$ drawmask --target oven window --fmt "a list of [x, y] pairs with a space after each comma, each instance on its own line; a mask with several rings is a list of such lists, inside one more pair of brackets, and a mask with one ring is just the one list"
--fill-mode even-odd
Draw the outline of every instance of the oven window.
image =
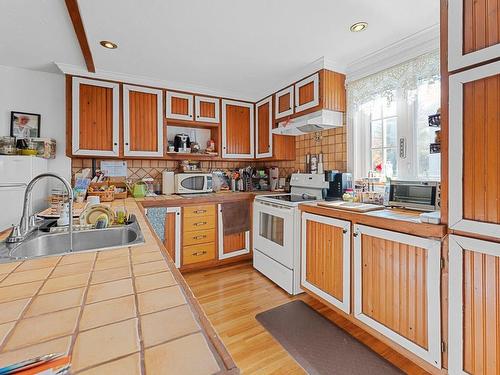
[[394, 188], [393, 200], [398, 202], [413, 203], [421, 204], [432, 205], [434, 191], [435, 187], [427, 186], [402, 186], [396, 185]]
[[205, 177], [203, 176], [191, 176], [193, 177], [188, 177], [181, 180], [181, 186], [184, 188], [191, 190], [202, 190], [204, 186]]
[[259, 233], [260, 236], [269, 240], [283, 247], [284, 241], [284, 219], [264, 212], [260, 212]]

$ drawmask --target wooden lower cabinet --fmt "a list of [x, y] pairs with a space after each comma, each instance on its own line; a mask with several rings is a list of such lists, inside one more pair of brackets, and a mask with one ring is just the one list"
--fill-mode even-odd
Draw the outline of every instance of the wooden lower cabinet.
[[195, 206], [183, 207], [182, 214], [183, 229], [182, 262], [183, 266], [200, 262], [210, 261], [216, 259], [216, 212], [215, 205], [205, 205], [201, 206]]
[[216, 252], [215, 249], [215, 245], [214, 241], [209, 243], [205, 243], [187, 246], [183, 246], [183, 265], [186, 265], [215, 259]]
[[350, 310], [350, 257], [351, 249], [350, 244], [351, 222], [307, 213], [303, 213], [302, 218], [302, 253], [301, 285], [341, 310], [348, 314]]
[[230, 258], [250, 253], [250, 231], [242, 232], [228, 235], [224, 235], [224, 226], [222, 218], [222, 206], [220, 203], [218, 206], [218, 256], [219, 260]]
[[354, 228], [354, 317], [398, 344], [436, 367], [441, 369], [441, 336], [440, 277], [441, 245], [439, 241], [356, 224]]
[[491, 375], [500, 373], [500, 243], [492, 242], [454, 235], [450, 235], [449, 243], [449, 349], [448, 365], [450, 374], [480, 374]]
[[167, 212], [165, 218], [164, 240], [163, 242], [164, 246], [174, 262], [177, 268], [179, 268], [181, 264], [181, 249], [180, 245], [181, 241], [181, 215], [181, 207], [171, 207], [167, 208]]

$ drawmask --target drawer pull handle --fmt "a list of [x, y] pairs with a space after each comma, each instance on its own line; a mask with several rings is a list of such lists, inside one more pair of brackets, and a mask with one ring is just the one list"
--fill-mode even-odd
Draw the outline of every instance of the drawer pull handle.
[[194, 236], [193, 239], [199, 240], [197, 239], [203, 239], [207, 237], [206, 235], [202, 235], [198, 236]]
[[208, 223], [204, 221], [205, 222], [200, 222], [194, 223], [194, 226], [198, 226], [205, 225]]
[[196, 214], [206, 213], [208, 211], [206, 210], [194, 210], [196, 211], [192, 211]]
[[199, 256], [203, 255], [207, 253], [207, 251], [199, 251], [192, 254], [194, 256]]

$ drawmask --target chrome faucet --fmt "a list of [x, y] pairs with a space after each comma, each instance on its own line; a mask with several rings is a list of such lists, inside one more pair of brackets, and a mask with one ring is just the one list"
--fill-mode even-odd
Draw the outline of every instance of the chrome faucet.
[[68, 193], [69, 203], [69, 229], [70, 247], [69, 251], [73, 252], [73, 191], [69, 182], [63, 177], [57, 174], [51, 173], [44, 173], [35, 177], [28, 185], [25, 192], [24, 198], [23, 213], [19, 225], [14, 226], [9, 236], [7, 237], [6, 242], [13, 243], [21, 242], [31, 233], [36, 229], [35, 222], [35, 215], [30, 215], [29, 210], [31, 199], [31, 193], [34, 186], [38, 181], [46, 177], [52, 177], [61, 181], [64, 185]]

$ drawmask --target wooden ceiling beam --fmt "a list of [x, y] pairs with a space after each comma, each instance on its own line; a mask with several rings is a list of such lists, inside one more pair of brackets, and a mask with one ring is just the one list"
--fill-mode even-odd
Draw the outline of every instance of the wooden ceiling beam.
[[88, 71], [95, 74], [95, 67], [93, 59], [88, 42], [78, 5], [77, 0], [65, 0], [66, 6], [74, 28]]

